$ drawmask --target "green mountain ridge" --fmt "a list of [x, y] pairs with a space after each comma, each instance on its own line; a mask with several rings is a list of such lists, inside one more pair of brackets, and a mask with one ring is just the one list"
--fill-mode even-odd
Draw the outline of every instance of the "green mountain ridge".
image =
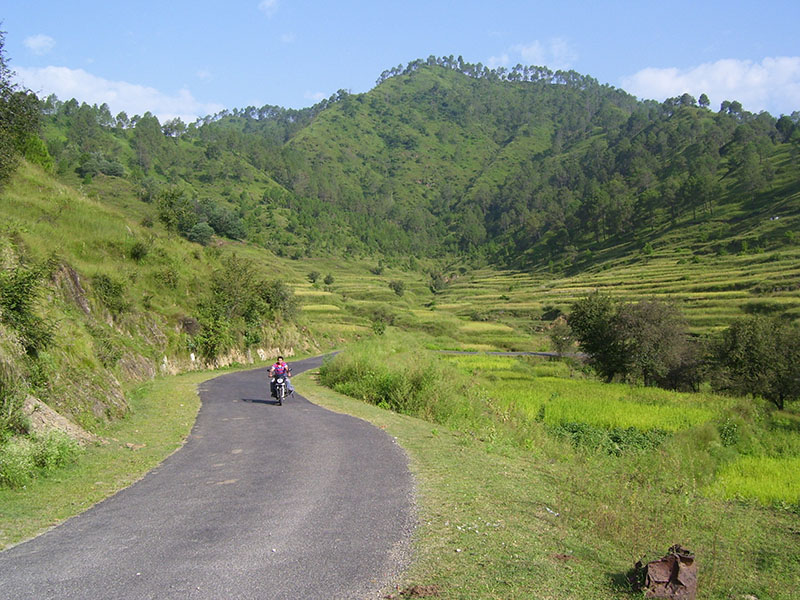
[[[113, 118], [106, 109], [48, 98], [45, 137], [60, 174], [91, 189], [91, 177], [98, 172], [124, 177], [138, 187], [141, 198], [156, 200], [165, 188], [177, 186], [189, 202], [232, 211], [239, 220], [234, 228], [212, 223], [207, 209], [198, 211], [219, 235], [245, 238], [285, 256], [327, 255], [343, 251], [360, 254], [468, 255], [503, 265], [536, 269], [573, 267], [579, 257], [584, 268], [604, 254], [616, 255], [620, 244], [633, 253], [675, 228], [686, 233], [689, 241], [703, 236], [703, 226], [728, 220], [741, 211], [771, 217], [778, 203], [783, 217], [794, 217], [798, 207], [798, 118], [747, 113], [737, 102], [726, 102], [716, 114], [687, 95], [660, 103], [637, 101], [634, 97], [576, 73], [553, 73], [541, 68], [519, 67], [509, 72], [462, 64], [451, 57], [415, 62], [384, 74], [373, 91], [355, 95], [342, 91], [313, 108], [294, 111], [269, 106], [228, 111], [188, 125], [173, 121], [161, 125], [154, 116]], [[783, 242], [752, 230], [748, 245], [759, 247]]]

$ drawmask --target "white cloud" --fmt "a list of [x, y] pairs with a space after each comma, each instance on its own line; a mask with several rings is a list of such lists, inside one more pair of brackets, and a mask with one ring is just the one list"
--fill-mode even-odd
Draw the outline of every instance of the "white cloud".
[[81, 69], [72, 69], [64, 67], [49, 66], [42, 68], [16, 68], [17, 79], [20, 84], [35, 91], [41, 98], [54, 93], [62, 102], [74, 98], [80, 102], [91, 104], [108, 104], [112, 114], [124, 111], [130, 116], [143, 114], [148, 111], [157, 116], [162, 123], [168, 119], [179, 117], [186, 122], [192, 122], [197, 118], [218, 112], [225, 107], [215, 103], [203, 103], [196, 100], [188, 89], [182, 89], [172, 96], [154, 88], [120, 81], [110, 81], [91, 74]]
[[526, 64], [542, 66], [545, 62], [542, 44], [538, 40], [532, 43], [527, 45], [517, 45], [512, 48], [513, 51], [521, 56], [523, 60]]
[[258, 5], [258, 9], [262, 12], [269, 17], [275, 14], [278, 8], [279, 0], [262, 0]]
[[40, 55], [46, 54], [52, 50], [56, 43], [52, 37], [42, 34], [27, 37], [23, 42], [25, 46], [35, 54]]
[[759, 62], [747, 60], [724, 59], [711, 63], [705, 63], [688, 69], [668, 68], [647, 68], [621, 80], [623, 89], [641, 98], [662, 100], [688, 93], [696, 97], [704, 93], [710, 98], [712, 108], [718, 107], [723, 100], [740, 101], [745, 109], [752, 112], [766, 110], [775, 116], [800, 110], [800, 57], [768, 57]]
[[286, 43], [293, 43], [296, 39], [296, 37], [294, 33], [285, 33], [280, 36], [280, 38], [281, 42]]
[[321, 92], [307, 92], [303, 95], [305, 99], [313, 101], [315, 103], [317, 103], [329, 96]]
[[578, 57], [577, 53], [564, 38], [553, 38], [544, 43], [538, 40], [526, 45], [522, 44], [517, 45], [511, 48], [511, 51], [520, 56], [523, 63], [528, 65], [545, 66], [554, 70], [566, 70], [571, 69]]
[[491, 69], [495, 69], [498, 67], [502, 66], [504, 67], [508, 65], [510, 61], [509, 54], [505, 53], [498, 57], [494, 56], [489, 58], [487, 62], [487, 66]]

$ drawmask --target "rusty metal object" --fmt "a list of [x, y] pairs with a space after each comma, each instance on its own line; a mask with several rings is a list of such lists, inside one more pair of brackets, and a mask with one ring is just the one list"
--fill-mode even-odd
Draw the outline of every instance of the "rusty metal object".
[[667, 555], [660, 559], [648, 563], [643, 567], [640, 561], [636, 566], [636, 571], [643, 574], [643, 580], [641, 587], [645, 592], [645, 598], [654, 598], [676, 600], [695, 600], [697, 588], [697, 565], [693, 553], [679, 545], [674, 545], [669, 550]]

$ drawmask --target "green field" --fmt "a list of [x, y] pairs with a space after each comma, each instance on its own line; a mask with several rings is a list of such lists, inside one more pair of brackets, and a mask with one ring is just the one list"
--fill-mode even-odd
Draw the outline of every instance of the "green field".
[[[466, 372], [481, 374], [486, 392], [504, 408], [518, 410], [531, 419], [538, 419], [547, 424], [582, 423], [605, 428], [634, 428], [644, 431], [656, 429], [673, 432], [701, 425], [718, 415], [707, 406], [711, 405], [709, 397], [692, 394], [682, 394], [654, 388], [637, 387], [621, 384], [606, 384], [598, 381], [541, 375], [542, 368], [537, 369], [517, 359], [491, 356], [461, 356], [445, 358]], [[714, 400], [721, 407], [728, 403], [721, 399]]]

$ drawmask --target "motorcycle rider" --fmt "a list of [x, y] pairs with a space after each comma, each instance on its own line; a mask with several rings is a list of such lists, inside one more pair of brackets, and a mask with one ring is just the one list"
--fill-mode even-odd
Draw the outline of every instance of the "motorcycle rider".
[[276, 362], [271, 366], [269, 371], [271, 396], [276, 398], [275, 380], [277, 376], [284, 376], [286, 381], [287, 389], [287, 393], [293, 393], [294, 391], [293, 387], [290, 381], [291, 370], [287, 363], [284, 360], [282, 356], [278, 356]]

